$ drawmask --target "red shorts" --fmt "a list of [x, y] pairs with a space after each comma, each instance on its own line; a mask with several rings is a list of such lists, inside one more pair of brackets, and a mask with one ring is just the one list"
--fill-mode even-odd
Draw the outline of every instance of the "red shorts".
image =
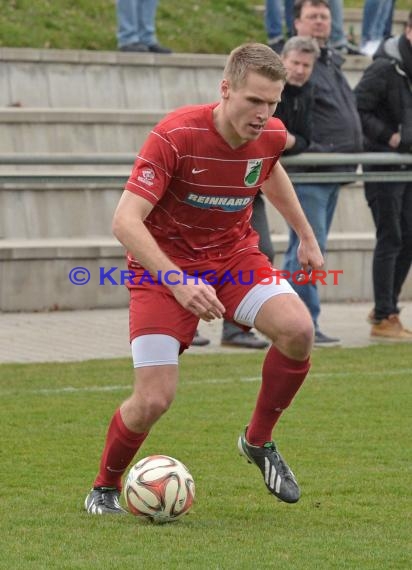
[[[184, 308], [177, 302], [170, 289], [163, 285], [146, 279], [141, 283], [135, 278], [136, 285], [130, 290], [129, 318], [130, 332], [130, 341], [139, 336], [150, 334], [165, 334], [175, 338], [181, 343], [181, 352], [190, 345], [198, 325], [199, 318]], [[215, 289], [218, 297], [226, 309], [224, 316], [226, 320], [232, 320], [236, 310], [243, 298], [256, 284], [260, 282], [273, 271], [273, 267], [266, 256], [258, 250], [253, 250], [240, 253], [230, 258], [221, 258], [210, 260], [203, 260], [194, 265], [179, 264], [182, 270], [191, 275], [204, 275]]]

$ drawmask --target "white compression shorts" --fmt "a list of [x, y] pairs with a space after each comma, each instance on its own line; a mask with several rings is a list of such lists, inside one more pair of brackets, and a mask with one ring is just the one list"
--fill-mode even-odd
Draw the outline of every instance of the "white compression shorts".
[[234, 320], [238, 323], [252, 328], [253, 326], [258, 312], [264, 303], [270, 298], [282, 294], [297, 294], [286, 279], [279, 279], [278, 282], [272, 282], [267, 284], [263, 283], [259, 283], [248, 292], [237, 307], [234, 316]]
[[149, 334], [134, 338], [131, 345], [134, 368], [149, 366], [178, 365], [178, 357], [180, 348], [180, 344], [178, 340], [172, 336], [161, 334]]
[[[173, 365], [177, 365], [180, 348], [180, 342], [172, 336], [160, 334], [150, 334], [137, 337], [131, 343], [133, 362], [134, 368], [152, 366]], [[278, 283], [274, 282], [267, 284], [259, 283], [248, 292], [237, 308], [234, 315], [234, 320], [242, 325], [253, 327], [257, 313], [265, 302], [270, 298], [282, 294], [297, 294], [285, 279], [280, 279]]]

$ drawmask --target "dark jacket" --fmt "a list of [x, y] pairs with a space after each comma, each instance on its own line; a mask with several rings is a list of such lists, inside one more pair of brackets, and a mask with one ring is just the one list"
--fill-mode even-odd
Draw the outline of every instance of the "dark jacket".
[[282, 94], [282, 100], [278, 105], [274, 116], [280, 118], [290, 133], [295, 136], [296, 140], [293, 148], [284, 151], [283, 155], [291, 155], [300, 153], [305, 151], [309, 146], [311, 138], [311, 123], [310, 118], [312, 113], [313, 99], [313, 85], [309, 82], [300, 87], [286, 83], [285, 87]]
[[[340, 54], [327, 47], [322, 47], [320, 56], [315, 64], [311, 79], [314, 89], [314, 100], [312, 112], [312, 137], [308, 152], [356, 153], [363, 151], [362, 128], [354, 94], [341, 69], [344, 60]], [[310, 171], [352, 171], [356, 168], [352, 165], [314, 168]]]
[[406, 50], [410, 49], [410, 55], [405, 62], [401, 54], [402, 48], [406, 41], [400, 39], [405, 36], [400, 36], [386, 40], [381, 44], [374, 57], [374, 61], [365, 71], [355, 90], [356, 97], [365, 137], [365, 148], [369, 151], [391, 152], [395, 150], [388, 145], [389, 140], [393, 134], [400, 131], [401, 135], [401, 144], [397, 150], [401, 152], [412, 152], [412, 48], [405, 46]]

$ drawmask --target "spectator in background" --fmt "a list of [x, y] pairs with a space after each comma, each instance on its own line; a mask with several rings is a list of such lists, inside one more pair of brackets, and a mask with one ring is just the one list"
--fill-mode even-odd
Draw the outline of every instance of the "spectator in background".
[[[354, 95], [341, 69], [343, 58], [328, 45], [331, 29], [331, 15], [328, 0], [297, 0], [295, 4], [295, 26], [298, 36], [310, 36], [317, 41], [320, 51], [320, 55], [315, 64], [311, 79], [314, 89], [314, 102], [312, 112], [312, 136], [308, 151], [313, 152], [360, 152], [362, 148], [362, 129]], [[295, 184], [295, 189], [304, 211], [314, 231], [322, 252], [326, 249], [327, 238], [336, 206], [340, 187], [339, 183], [315, 183]], [[333, 346], [339, 343], [339, 339], [327, 336], [319, 329], [320, 301], [316, 284], [296, 285], [292, 283], [300, 297], [304, 300], [310, 311], [315, 327], [315, 346]], [[298, 238], [291, 229], [288, 248], [285, 257], [284, 269], [292, 274], [300, 269], [297, 258]], [[338, 166], [331, 166], [329, 171], [352, 170], [352, 167]]]
[[361, 51], [364, 55], [371, 56], [375, 53], [381, 41], [391, 36], [392, 23], [395, 3], [396, 0], [365, 0], [363, 9], [363, 13], [361, 39]]
[[126, 52], [150, 52], [164, 54], [172, 53], [170, 49], [159, 44], [156, 37], [156, 33], [155, 20], [158, 0], [117, 0], [117, 18], [118, 28], [117, 37], [119, 50]]
[[309, 80], [320, 51], [316, 41], [309, 37], [296, 36], [287, 41], [282, 51], [281, 58], [287, 72], [287, 79], [281, 101], [278, 105], [274, 116], [280, 118], [287, 128], [287, 140], [284, 155], [289, 155], [301, 153], [309, 147], [311, 139], [311, 118], [313, 103], [313, 88]]
[[[268, 40], [268, 44], [276, 53], [281, 53], [285, 42], [282, 21], [282, 0], [266, 0], [265, 9], [265, 23]], [[357, 47], [349, 41], [344, 31], [344, 23], [343, 0], [329, 0], [329, 2], [332, 18], [332, 27], [330, 41], [334, 48], [343, 54], [352, 55], [359, 55], [360, 53]], [[287, 32], [287, 36], [291, 37], [295, 34], [294, 23], [294, 0], [284, 0], [284, 13]]]
[[[371, 337], [396, 341], [412, 341], [412, 332], [404, 328], [399, 318], [398, 298], [412, 264], [412, 181], [404, 182], [365, 182], [365, 195], [373, 217], [376, 228], [376, 243], [373, 260], [373, 281], [375, 306], [368, 319], [372, 324]], [[355, 91], [359, 111], [366, 140], [366, 150], [377, 152], [395, 152], [412, 153], [412, 11], [410, 11], [405, 33], [400, 36], [388, 39], [380, 46], [374, 57], [373, 63], [366, 69]], [[412, 165], [391, 166], [391, 170], [412, 170]], [[368, 166], [367, 170], [388, 170], [386, 165], [380, 166]]]

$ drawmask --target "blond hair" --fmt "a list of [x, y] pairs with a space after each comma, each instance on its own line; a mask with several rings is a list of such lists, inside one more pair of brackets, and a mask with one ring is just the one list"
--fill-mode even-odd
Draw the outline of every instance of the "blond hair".
[[282, 81], [286, 82], [286, 71], [280, 58], [269, 46], [258, 43], [248, 43], [235, 48], [229, 55], [224, 71], [224, 79], [229, 80], [233, 87], [237, 88], [244, 83], [249, 72], [255, 72], [273, 81]]

